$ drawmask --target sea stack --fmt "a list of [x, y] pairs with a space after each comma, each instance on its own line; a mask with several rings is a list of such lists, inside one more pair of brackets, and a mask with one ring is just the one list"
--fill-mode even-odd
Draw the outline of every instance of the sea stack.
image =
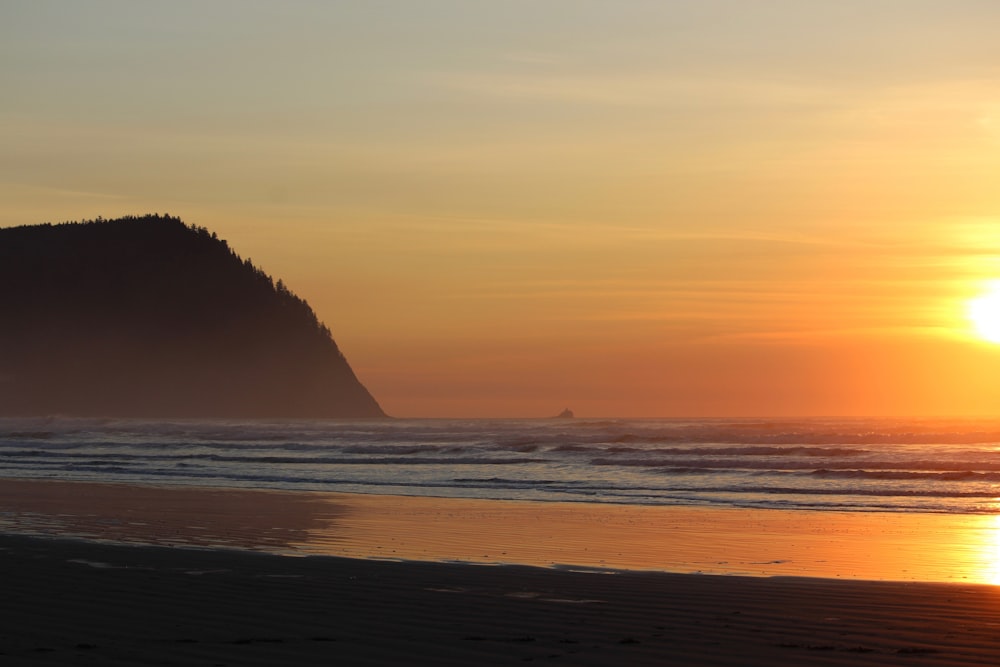
[[327, 329], [306, 302], [236, 253], [216, 235], [170, 216], [149, 215], [74, 223], [34, 225], [0, 229], [0, 416], [56, 415], [122, 417], [361, 418], [385, 417], [381, 407], [357, 378]]

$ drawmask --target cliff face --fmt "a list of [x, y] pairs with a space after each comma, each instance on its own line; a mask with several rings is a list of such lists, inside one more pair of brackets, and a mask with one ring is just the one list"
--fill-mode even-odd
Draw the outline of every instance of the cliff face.
[[326, 328], [318, 320], [308, 304], [235, 253], [215, 235], [171, 217], [146, 217], [0, 229], [0, 415], [167, 416], [366, 418], [385, 416], [378, 404], [358, 380]]

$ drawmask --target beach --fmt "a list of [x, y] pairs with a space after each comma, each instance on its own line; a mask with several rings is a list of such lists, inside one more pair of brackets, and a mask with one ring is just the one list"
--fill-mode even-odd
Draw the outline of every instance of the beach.
[[[991, 585], [910, 580], [870, 580], [762, 572], [765, 576], [684, 573], [573, 563], [519, 563], [513, 555], [481, 553], [479, 560], [414, 557], [414, 553], [378, 555], [393, 544], [460, 552], [464, 544], [501, 545], [497, 533], [525, 523], [529, 511], [548, 524], [552, 541], [576, 533], [571, 508], [560, 504], [335, 495], [8, 480], [0, 483], [0, 510], [5, 523], [0, 545], [5, 597], [0, 628], [0, 659], [11, 665], [122, 664], [177, 665], [462, 664], [505, 665], [537, 660], [576, 665], [896, 665], [986, 665], [1000, 662], [1000, 591]], [[728, 509], [728, 529], [708, 513], [687, 524], [680, 508], [655, 508], [662, 517], [674, 514], [681, 533], [664, 535], [653, 519], [626, 506], [618, 516], [649, 544], [655, 536], [665, 554], [699, 542], [692, 527], [700, 523], [705, 543], [717, 543], [717, 558], [727, 558], [728, 544], [752, 542], [754, 514]], [[575, 509], [594, 524], [589, 542], [562, 541], [582, 556], [620, 532], [614, 507], [595, 519], [592, 505]], [[961, 534], [979, 540], [973, 526], [961, 532], [919, 531], [925, 550], [936, 539], [941, 559]], [[896, 550], [916, 539], [906, 524], [912, 517], [879, 517], [881, 532], [896, 536]], [[814, 526], [829, 513], [799, 513], [801, 527]], [[831, 541], [851, 546], [850, 531]], [[775, 539], [774, 525], [763, 526], [765, 539]], [[538, 538], [537, 529], [525, 529], [525, 541]], [[727, 536], [741, 524], [746, 531]]]
[[776, 665], [780, 664], [921, 665], [990, 665], [1000, 660], [1000, 635], [996, 631], [1000, 594], [992, 587], [633, 573], [597, 574], [512, 566], [494, 567], [432, 563], [397, 563], [323, 557], [293, 558], [236, 552], [111, 546], [53, 540], [5, 538], [1, 541], [5, 599], [0, 650], [4, 664], [363, 665], [510, 665], [533, 661], [578, 665]]

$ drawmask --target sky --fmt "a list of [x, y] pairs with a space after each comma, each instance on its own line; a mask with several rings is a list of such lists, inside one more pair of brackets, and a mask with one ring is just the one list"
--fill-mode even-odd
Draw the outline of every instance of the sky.
[[1000, 278], [1000, 4], [989, 0], [616, 0], [370, 0], [365, 2], [225, 0], [5, 0], [0, 12], [0, 226], [159, 212], [211, 230], [314, 306], [359, 376], [388, 413], [402, 417], [529, 417], [553, 415], [567, 407], [587, 417], [878, 415], [990, 415], [1000, 406], [1000, 345], [977, 333], [968, 316], [970, 304]]

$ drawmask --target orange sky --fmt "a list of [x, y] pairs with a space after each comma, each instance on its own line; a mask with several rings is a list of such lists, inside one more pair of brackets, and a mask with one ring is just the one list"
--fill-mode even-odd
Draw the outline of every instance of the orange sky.
[[975, 336], [966, 315], [967, 303], [1000, 277], [1000, 95], [1000, 49], [994, 36], [1000, 5], [979, 1], [894, 0], [831, 2], [800, 0], [675, 2], [566, 0], [475, 3], [452, 1], [353, 3], [175, 2], [154, 6], [107, 0], [85, 4], [56, 0], [0, 6], [0, 226], [161, 211], [211, 229], [310, 302], [384, 409], [396, 416], [545, 416], [568, 406], [585, 416], [984, 414], [1000, 406], [1000, 347]]

